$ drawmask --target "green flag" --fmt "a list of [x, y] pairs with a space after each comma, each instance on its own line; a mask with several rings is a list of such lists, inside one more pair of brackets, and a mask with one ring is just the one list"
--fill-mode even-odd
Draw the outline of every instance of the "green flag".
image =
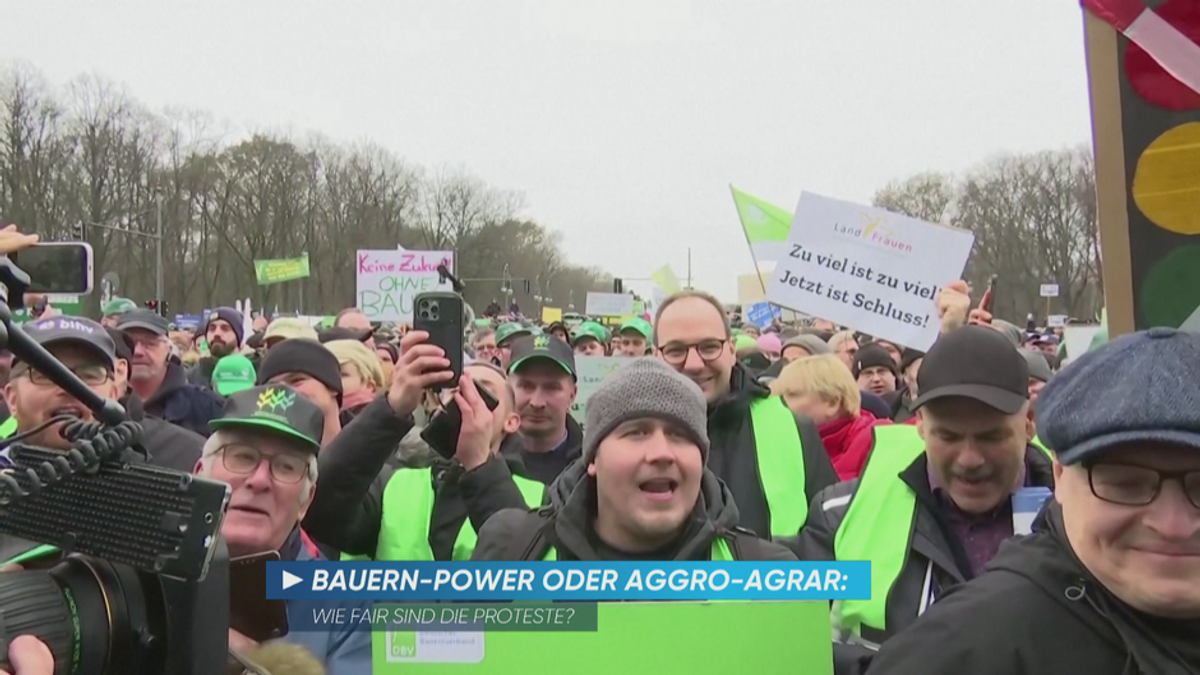
[[790, 230], [793, 214], [783, 208], [773, 205], [739, 190], [730, 185], [736, 207], [743, 227], [746, 239], [756, 263], [773, 262], [778, 260]]
[[300, 257], [288, 259], [254, 260], [257, 281], [259, 285], [267, 285], [310, 277], [309, 261], [308, 254], [304, 253]]

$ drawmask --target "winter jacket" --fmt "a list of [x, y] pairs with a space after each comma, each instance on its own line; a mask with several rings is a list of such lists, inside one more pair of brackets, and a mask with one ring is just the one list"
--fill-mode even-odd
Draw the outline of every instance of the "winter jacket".
[[211, 379], [218, 359], [212, 356], [204, 356], [197, 360], [195, 364], [186, 371], [188, 382], [194, 385], [211, 389], [212, 388]]
[[223, 415], [224, 400], [210, 389], [189, 383], [183, 367], [173, 362], [167, 364], [167, 373], [158, 390], [143, 404], [146, 414], [185, 428], [206, 437], [212, 433], [207, 423]]
[[[754, 380], [741, 364], [735, 364], [731, 377], [730, 392], [714, 405], [710, 405], [708, 413], [708, 432], [711, 447], [707, 467], [727, 485], [737, 505], [741, 520], [739, 526], [761, 535], [770, 533], [770, 515], [759, 472], [756, 444], [750, 417], [750, 403], [772, 396], [767, 388]], [[805, 481], [805, 497], [808, 503], [824, 488], [838, 482], [837, 477], [816, 427], [810, 419], [796, 415], [796, 423], [803, 446]]]
[[[291, 631], [281, 640], [305, 647], [315, 658], [323, 664], [327, 675], [355, 675], [372, 672], [372, 637], [370, 624], [348, 622], [327, 631]], [[292, 599], [287, 601], [288, 615], [313, 616], [313, 611], [344, 608], [347, 615], [361, 615], [370, 609], [371, 602], [361, 600], [315, 600]], [[302, 543], [298, 529], [293, 532], [280, 550], [280, 558], [285, 561], [321, 561], [326, 559], [319, 554], [315, 555]]]
[[845, 417], [829, 421], [818, 428], [822, 441], [840, 480], [851, 480], [860, 474], [873, 445], [872, 429], [876, 426], [890, 424], [890, 420], [880, 420], [866, 410], [860, 410], [859, 414], [853, 417]]
[[[952, 530], [938, 507], [929, 483], [927, 455], [922, 454], [895, 478], [903, 483], [914, 493], [916, 504], [910, 538], [910, 548], [887, 596], [885, 635], [863, 635], [871, 643], [884, 644], [912, 624], [933, 601], [940, 601], [946, 591], [970, 579], [972, 574], [962, 543], [952, 536]], [[837, 484], [819, 493], [799, 538], [797, 553], [802, 560], [825, 561], [838, 560], [834, 541], [860, 485], [860, 479]], [[1027, 481], [1031, 486], [1053, 487], [1052, 466], [1048, 457], [1039, 449], [1029, 445], [1026, 450]], [[856, 645], [835, 643], [835, 662], [839, 664], [839, 675], [845, 673], [843, 663], [870, 657], [871, 651]]]
[[[303, 523], [304, 528], [313, 538], [348, 554], [371, 556], [375, 553], [383, 520], [384, 492], [395, 469], [387, 465], [398, 443], [414, 425], [411, 417], [401, 418], [395, 415], [384, 396], [369, 404], [320, 454], [318, 488]], [[452, 549], [455, 538], [468, 516], [477, 531], [493, 513], [508, 508], [524, 508], [525, 501], [512, 479], [513, 473], [529, 478], [519, 460], [520, 452], [509, 448], [520, 441], [512, 436], [501, 453], [473, 470], [465, 472], [440, 457], [433, 473], [440, 489], [431, 520], [430, 545], [436, 556]]]
[[1150, 617], [1129, 607], [1104, 588], [1076, 559], [1063, 529], [1061, 505], [1048, 500], [1034, 526], [1034, 533], [1005, 543], [984, 574], [947, 594], [918, 621], [885, 644], [870, 664], [869, 675], [1061, 675], [1069, 673], [1092, 675], [1185, 675], [1200, 672], [1200, 647], [1198, 622]]
[[155, 466], [172, 469], [186, 473], [194, 472], [205, 442], [205, 437], [186, 428], [152, 417], [147, 417], [140, 399], [133, 392], [129, 392], [120, 402], [125, 408], [130, 420], [141, 423], [143, 427], [142, 444], [149, 454], [149, 463]]
[[[504, 561], [520, 559], [515, 554], [524, 544], [532, 525], [547, 544], [555, 548], [557, 560], [604, 561], [649, 559], [654, 560], [694, 561], [711, 559], [713, 542], [719, 536], [726, 535], [737, 529], [740, 516], [727, 487], [711, 471], [705, 470], [701, 485], [701, 494], [682, 535], [670, 546], [651, 555], [632, 555], [618, 551], [600, 540], [593, 528], [596, 506], [595, 481], [587, 473], [587, 466], [579, 461], [562, 474], [548, 489], [549, 505], [541, 510], [509, 509], [496, 514], [481, 528], [472, 561]], [[794, 554], [782, 545], [759, 540], [757, 549], [766, 555], [744, 558], [748, 560], [795, 560]]]

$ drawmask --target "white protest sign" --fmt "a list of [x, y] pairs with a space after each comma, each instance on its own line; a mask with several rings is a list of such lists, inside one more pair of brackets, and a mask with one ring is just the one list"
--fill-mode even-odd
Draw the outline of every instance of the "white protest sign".
[[1068, 315], [1049, 315], [1047, 318], [1047, 327], [1054, 328], [1060, 328], [1066, 326]]
[[612, 316], [621, 317], [633, 314], [633, 306], [634, 300], [631, 294], [606, 293], [601, 292], [587, 292], [585, 314], [593, 316]]
[[586, 402], [599, 386], [606, 376], [623, 364], [628, 363], [630, 359], [622, 357], [600, 356], [582, 356], [576, 355], [575, 360], [577, 375], [577, 392], [575, 400], [571, 408], [571, 413], [578, 423], [584, 423]]
[[1052, 283], [1040, 284], [1040, 297], [1047, 298], [1055, 298], [1059, 296], [1059, 285]]
[[358, 250], [356, 257], [356, 305], [370, 320], [412, 322], [414, 298], [418, 293], [449, 289], [449, 284], [439, 284], [438, 265], [444, 263], [453, 270], [453, 252], [392, 250], [380, 250]]
[[1061, 365], [1065, 365], [1086, 353], [1097, 333], [1102, 329], [1100, 325], [1075, 325], [1063, 327], [1063, 342], [1065, 346], [1066, 356]]
[[943, 284], [960, 278], [973, 244], [973, 233], [915, 219], [874, 208], [806, 193], [801, 196], [790, 231], [785, 255], [779, 258], [770, 278], [765, 299], [771, 303], [832, 321], [912, 348], [927, 350], [939, 335], [939, 322], [934, 301]]

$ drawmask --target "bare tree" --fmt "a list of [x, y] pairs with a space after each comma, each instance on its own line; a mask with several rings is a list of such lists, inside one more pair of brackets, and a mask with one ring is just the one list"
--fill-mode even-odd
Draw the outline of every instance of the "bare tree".
[[897, 213], [931, 222], [940, 223], [950, 214], [956, 195], [956, 187], [952, 177], [941, 173], [921, 173], [899, 182], [893, 182], [876, 192], [872, 202], [876, 206]]
[[[146, 110], [125, 90], [97, 76], [81, 77], [57, 93], [32, 68], [17, 65], [0, 71], [0, 221], [14, 222], [49, 239], [65, 239], [76, 222], [93, 222], [109, 227], [86, 227], [86, 237], [96, 250], [98, 276], [116, 270], [122, 279], [120, 294], [142, 300], [153, 298], [155, 287], [154, 239], [109, 229], [115, 227], [147, 235], [155, 233], [158, 200], [162, 202], [166, 298], [174, 310], [195, 312], [249, 296], [260, 306], [278, 306], [282, 311], [333, 312], [354, 302], [354, 251], [364, 248], [456, 249], [460, 277], [499, 280], [506, 265], [515, 278], [539, 280], [558, 295], [577, 298], [608, 283], [602, 272], [568, 266], [558, 238], [539, 224], [516, 218], [524, 205], [519, 194], [496, 189], [464, 171], [442, 171], [429, 178], [390, 152], [371, 143], [345, 146], [314, 136], [303, 142], [261, 133], [227, 144], [227, 130], [218, 127], [205, 112], [173, 109], [160, 114]], [[308, 253], [314, 277], [267, 287], [256, 285], [255, 260], [296, 257]], [[499, 281], [478, 281], [468, 286], [468, 300], [478, 304], [501, 292]], [[534, 303], [521, 284], [518, 299], [526, 308]]]

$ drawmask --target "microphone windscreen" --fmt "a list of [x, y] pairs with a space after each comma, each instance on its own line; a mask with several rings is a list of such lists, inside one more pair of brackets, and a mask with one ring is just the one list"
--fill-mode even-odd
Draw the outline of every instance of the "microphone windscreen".
[[273, 641], [262, 645], [244, 654], [245, 659], [261, 667], [261, 669], [270, 675], [325, 675], [326, 671], [321, 661], [304, 647], [284, 641]]

